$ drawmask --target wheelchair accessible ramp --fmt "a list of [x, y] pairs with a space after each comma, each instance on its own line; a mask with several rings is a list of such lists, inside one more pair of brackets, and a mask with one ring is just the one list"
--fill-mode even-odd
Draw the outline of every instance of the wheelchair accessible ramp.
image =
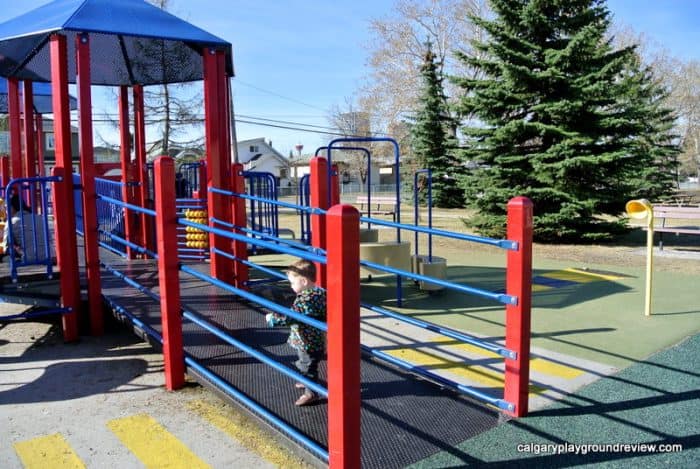
[[[465, 461], [470, 458], [454, 446], [497, 425], [500, 413], [479, 403], [370, 358], [363, 356], [361, 366], [361, 407], [362, 467], [383, 469], [404, 467], [439, 452], [447, 452]], [[216, 337], [215, 335], [186, 320], [183, 324], [183, 338], [186, 354], [219, 377], [320, 446], [327, 447], [327, 405], [325, 399], [306, 407], [295, 407], [294, 402], [300, 393], [293, 380]], [[205, 319], [238, 340], [263, 352], [284, 365], [294, 369], [295, 353], [286, 343], [288, 332], [286, 328], [272, 329], [266, 327], [264, 317], [267, 310], [243, 301], [220, 289], [181, 273], [181, 301], [184, 309]], [[102, 271], [103, 295], [120, 319], [128, 318], [139, 334], [150, 328], [160, 334], [160, 306], [153, 299], [107, 271]], [[131, 278], [156, 292], [158, 281], [156, 266], [152, 261], [128, 261], [115, 257], [108, 262], [121, 271], [128, 271]], [[188, 368], [188, 373], [203, 384], [221, 393], [218, 385]], [[326, 365], [324, 361], [320, 368], [321, 381], [326, 379]], [[238, 401], [227, 398], [241, 407]]]

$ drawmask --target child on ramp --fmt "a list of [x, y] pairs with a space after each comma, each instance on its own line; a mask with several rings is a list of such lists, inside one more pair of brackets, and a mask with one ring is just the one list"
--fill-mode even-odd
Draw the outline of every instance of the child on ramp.
[[[266, 320], [269, 327], [282, 326], [290, 326], [290, 333], [287, 343], [296, 350], [298, 358], [295, 364], [300, 373], [310, 379], [316, 381], [318, 377], [318, 368], [320, 360], [325, 357], [325, 333], [314, 327], [276, 313], [267, 313]], [[322, 321], [326, 320], [326, 291], [315, 284], [316, 272], [315, 264], [306, 260], [299, 260], [285, 269], [287, 277], [296, 296], [291, 308], [294, 312]], [[295, 406], [303, 406], [313, 403], [318, 399], [318, 395], [301, 383], [296, 383], [295, 388], [304, 389], [304, 393], [295, 402]]]

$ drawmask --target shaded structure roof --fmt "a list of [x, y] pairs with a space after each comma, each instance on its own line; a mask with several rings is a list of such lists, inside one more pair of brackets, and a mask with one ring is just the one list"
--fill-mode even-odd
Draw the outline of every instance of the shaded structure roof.
[[67, 37], [68, 53], [69, 81], [75, 83], [75, 40], [80, 33], [89, 33], [91, 56], [91, 80], [93, 85], [143, 85], [185, 82], [203, 79], [202, 55], [206, 47], [225, 51], [227, 76], [233, 76], [233, 70], [230, 43], [142, 0], [56, 0], [8, 21], [0, 25], [0, 76], [47, 82], [51, 81], [49, 39], [52, 33], [59, 32]]
[[[32, 87], [33, 91], [33, 98], [34, 112], [40, 114], [48, 114], [52, 113], [52, 104], [51, 85], [48, 83], [34, 82]], [[8, 114], [8, 84], [6, 79], [0, 77], [0, 114]], [[70, 105], [70, 109], [73, 110], [77, 109], [77, 100], [74, 96], [69, 96]], [[23, 82], [20, 86], [20, 93], [23, 86]]]

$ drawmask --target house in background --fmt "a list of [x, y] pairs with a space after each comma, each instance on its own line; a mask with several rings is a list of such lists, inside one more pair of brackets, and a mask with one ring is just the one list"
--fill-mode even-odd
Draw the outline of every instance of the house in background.
[[289, 186], [293, 183], [290, 177], [290, 163], [288, 159], [272, 147], [272, 141], [265, 141], [265, 138], [257, 138], [237, 142], [238, 156], [238, 160], [244, 167], [244, 171], [268, 172], [272, 174], [276, 179], [280, 188], [284, 188]]
[[[290, 183], [290, 172], [288, 159], [272, 147], [272, 143], [262, 138], [256, 138], [237, 142], [238, 160], [244, 167], [245, 171], [269, 172], [276, 178], [279, 187], [287, 187]], [[186, 146], [175, 143], [170, 143], [167, 154], [177, 161], [194, 161], [206, 159], [204, 147], [199, 146]], [[149, 162], [163, 154], [161, 141], [156, 141], [147, 151]]]
[[96, 146], [93, 148], [94, 160], [95, 163], [120, 163], [120, 152], [118, 148], [109, 147], [105, 146]]
[[[53, 125], [53, 120], [44, 116], [42, 119], [42, 141], [41, 143], [44, 157], [45, 167], [44, 175], [50, 175], [52, 169], [55, 165], [55, 139]], [[79, 144], [78, 131], [77, 127], [71, 126], [71, 149], [74, 171], [79, 172]], [[10, 140], [8, 131], [0, 131], [0, 155], [10, 154]]]

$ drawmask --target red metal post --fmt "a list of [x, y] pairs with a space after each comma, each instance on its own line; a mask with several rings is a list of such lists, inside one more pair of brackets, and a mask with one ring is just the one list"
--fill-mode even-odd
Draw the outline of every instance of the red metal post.
[[52, 34], [50, 38], [51, 72], [56, 164], [55, 169], [62, 173], [63, 181], [54, 185], [54, 214], [56, 237], [56, 249], [61, 252], [57, 256], [59, 261], [61, 296], [63, 306], [71, 308], [74, 314], [63, 315], [64, 341], [78, 340], [78, 316], [80, 312], [80, 292], [74, 200], [74, 188], [72, 172], [71, 132], [68, 87], [68, 66], [66, 37], [59, 34]]
[[8, 78], [8, 101], [9, 119], [10, 141], [11, 173], [11, 178], [18, 178], [22, 177], [21, 135], [20, 102], [19, 97], [19, 83], [17, 78]]
[[193, 198], [198, 198], [203, 200], [203, 201], [207, 199], [207, 191], [205, 190], [207, 183], [207, 170], [206, 159], [201, 161], [201, 165], [197, 167], [198, 176], [198, 180], [199, 184], [196, 196], [193, 192]]
[[330, 206], [340, 204], [340, 183], [338, 165], [333, 163], [331, 170], [330, 187]]
[[[148, 204], [148, 179], [146, 155], [144, 93], [142, 85], [134, 85], [133, 91], [134, 125], [135, 129], [134, 136], [134, 140], [136, 172], [136, 179], [139, 185], [136, 195], [136, 201], [139, 206], [146, 208]], [[149, 216], [144, 213], [137, 214], [139, 221], [139, 228], [138, 233], [139, 239], [138, 244], [148, 249], [152, 249], [152, 243], [150, 243]]]
[[[5, 188], [10, 179], [10, 171], [9, 158], [6, 154], [0, 157], [0, 184], [3, 189]], [[10, 199], [4, 195], [3, 195], [3, 198]]]
[[154, 183], [156, 220], [156, 231], [162, 330], [164, 362], [166, 385], [167, 390], [174, 390], [182, 387], [185, 379], [180, 294], [177, 236], [177, 217], [175, 199], [175, 166], [172, 158], [165, 156], [161, 156], [154, 163], [155, 179]]
[[69, 342], [78, 339], [78, 316], [80, 312], [80, 278], [78, 274], [78, 252], [75, 228], [75, 207], [73, 197], [73, 161], [71, 148], [70, 115], [68, 96], [68, 63], [66, 37], [59, 34], [52, 34], [50, 39], [51, 55], [51, 87], [54, 122], [54, 132], [56, 163], [53, 174], [63, 177], [63, 181], [54, 184], [54, 220], [56, 235], [56, 248], [59, 265], [61, 288], [61, 302], [64, 307], [72, 308], [73, 314], [63, 314], [63, 339]]
[[533, 226], [533, 204], [527, 197], [515, 197], [508, 202], [507, 239], [518, 242], [518, 250], [508, 251], [507, 260], [506, 293], [518, 299], [517, 305], [506, 305], [506, 348], [517, 353], [517, 359], [513, 360], [505, 359], [505, 373], [504, 400], [515, 404], [515, 409], [507, 413], [520, 418], [526, 415], [528, 410], [530, 343], [531, 327], [532, 246]]
[[[230, 148], [228, 134], [228, 115], [226, 98], [226, 81], [225, 56], [223, 52], [212, 49], [206, 49], [204, 55], [204, 85], [205, 129], [207, 160], [207, 187], [225, 190], [230, 190], [231, 176], [229, 172], [231, 168]], [[211, 265], [211, 276], [223, 281], [230, 281], [233, 274], [233, 263], [231, 259], [214, 251], [232, 254], [232, 244], [229, 239], [210, 233]], [[209, 191], [207, 195], [209, 216], [230, 223], [232, 219], [231, 204], [226, 200], [226, 196]]]
[[36, 172], [35, 137], [34, 126], [33, 86], [31, 81], [25, 80], [23, 84], [23, 108], [24, 150], [24, 175], [27, 177], [36, 177]]
[[82, 203], [83, 211], [85, 262], [87, 281], [90, 326], [91, 334], [95, 336], [102, 335], [104, 331], [102, 304], [100, 269], [98, 242], [98, 226], [96, 210], [95, 174], [92, 123], [91, 85], [90, 62], [90, 45], [88, 33], [82, 33], [76, 36], [76, 63], [79, 117], [80, 168], [83, 197]]
[[[328, 181], [328, 163], [325, 157], [313, 157], [310, 162], [310, 175], [309, 179], [310, 189], [310, 206], [314, 208], [328, 209], [329, 196], [328, 191], [329, 186]], [[311, 214], [311, 243], [313, 247], [326, 250], [326, 217], [318, 214]], [[327, 266], [322, 264], [317, 263], [317, 283], [324, 288], [326, 288], [327, 282]]]
[[[247, 243], [241, 241], [233, 240], [233, 256], [237, 259], [234, 263], [234, 267], [235, 287], [243, 289], [245, 285], [249, 278], [249, 270], [247, 265], [243, 264], [240, 260], [247, 260]], [[232, 203], [233, 226], [243, 227], [247, 227], [247, 222], [245, 206], [245, 199], [238, 197], [232, 197]], [[232, 180], [231, 185], [231, 191], [235, 193], [245, 193], [245, 181], [242, 174], [243, 170], [243, 165], [239, 163], [234, 163], [231, 167]], [[245, 234], [240, 230], [236, 230], [236, 233], [241, 235]]]
[[359, 219], [359, 213], [355, 207], [348, 205], [335, 205], [327, 212], [328, 236], [327, 242], [328, 278], [327, 302], [328, 386], [328, 421], [329, 467], [333, 469], [359, 469], [361, 459], [360, 438], [360, 332]]
[[38, 166], [37, 164], [38, 171], [39, 176], [47, 176], [46, 172], [44, 156], [44, 144], [43, 123], [43, 119], [41, 114], [36, 114], [35, 117], [36, 134], [37, 156]]
[[[121, 86], [120, 89], [118, 106], [119, 110], [120, 155], [122, 188], [122, 200], [127, 203], [132, 204], [136, 202], [133, 188], [130, 184], [132, 181], [131, 145], [132, 146], [130, 131], [128, 88], [127, 86]], [[125, 239], [134, 242], [137, 236], [134, 215], [129, 209], [124, 208], [125, 232]], [[131, 247], [126, 246], [126, 254], [128, 259], [135, 259], [135, 254]]]

